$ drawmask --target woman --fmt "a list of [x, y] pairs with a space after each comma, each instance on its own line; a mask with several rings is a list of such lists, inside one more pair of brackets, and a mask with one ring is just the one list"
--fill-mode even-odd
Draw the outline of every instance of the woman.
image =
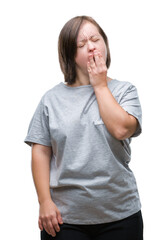
[[39, 221], [39, 227], [41, 231], [41, 239], [74, 240], [86, 240], [90, 239], [99, 240], [143, 240], [143, 224], [140, 200], [134, 175], [128, 165], [131, 157], [130, 143], [132, 137], [138, 136], [141, 132], [141, 125], [142, 117], [141, 108], [136, 88], [129, 82], [125, 82], [107, 77], [107, 70], [110, 65], [110, 54], [107, 36], [94, 19], [86, 16], [77, 16], [66, 23], [60, 33], [58, 47], [60, 64], [66, 83], [61, 82], [48, 91], [43, 95], [31, 120], [25, 142], [32, 147], [32, 172], [40, 206]]

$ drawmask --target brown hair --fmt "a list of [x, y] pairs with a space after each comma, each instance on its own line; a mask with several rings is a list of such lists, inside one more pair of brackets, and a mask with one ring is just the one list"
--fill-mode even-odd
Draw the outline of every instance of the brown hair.
[[58, 41], [58, 51], [60, 66], [62, 71], [64, 75], [65, 82], [68, 82], [69, 85], [75, 83], [76, 75], [76, 71], [75, 58], [77, 51], [77, 40], [78, 34], [80, 27], [83, 22], [83, 21], [87, 21], [95, 25], [103, 38], [106, 45], [107, 51], [107, 55], [106, 64], [107, 68], [109, 68], [111, 60], [107, 36], [99, 25], [92, 17], [86, 16], [76, 16], [68, 21], [61, 30]]

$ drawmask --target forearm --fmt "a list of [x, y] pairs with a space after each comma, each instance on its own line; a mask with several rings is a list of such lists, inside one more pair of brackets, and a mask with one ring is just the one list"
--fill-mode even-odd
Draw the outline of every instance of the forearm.
[[34, 182], [38, 197], [38, 200], [40, 204], [45, 201], [51, 199], [50, 192], [49, 184], [50, 176], [50, 159], [51, 155], [47, 150], [47, 152], [40, 149], [39, 145], [34, 145], [32, 148], [32, 173]]
[[131, 116], [119, 105], [115, 99], [107, 86], [103, 86], [105, 87], [100, 87], [94, 88], [99, 108], [99, 111], [102, 119], [109, 132], [116, 138], [120, 140], [124, 139], [131, 136], [135, 130], [137, 126], [137, 120], [135, 124], [131, 123], [134, 122], [134, 117], [132, 120], [132, 116]]

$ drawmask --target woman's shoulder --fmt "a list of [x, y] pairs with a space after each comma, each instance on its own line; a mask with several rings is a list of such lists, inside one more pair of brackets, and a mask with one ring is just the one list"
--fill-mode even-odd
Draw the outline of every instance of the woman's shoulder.
[[43, 101], [48, 100], [55, 96], [57, 96], [60, 91], [60, 83], [57, 84], [45, 91], [43, 95], [42, 94], [42, 99]]
[[120, 92], [125, 91], [130, 87], [135, 86], [129, 81], [122, 81], [115, 78], [112, 79], [112, 80], [108, 82], [108, 85], [111, 90], [114, 90]]

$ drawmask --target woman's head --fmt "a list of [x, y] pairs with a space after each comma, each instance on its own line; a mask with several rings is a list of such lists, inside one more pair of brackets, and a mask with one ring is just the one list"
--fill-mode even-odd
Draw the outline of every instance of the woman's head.
[[94, 19], [90, 17], [86, 16], [77, 16], [68, 21], [64, 26], [61, 31], [59, 37], [58, 46], [59, 58], [61, 69], [64, 74], [65, 80], [69, 85], [75, 83], [77, 75], [77, 71], [79, 70], [86, 74], [87, 72], [86, 66], [88, 59], [89, 53], [94, 51], [95, 49], [99, 50], [106, 61], [107, 68], [109, 68], [111, 59], [110, 58], [110, 54], [107, 36], [102, 29]]

